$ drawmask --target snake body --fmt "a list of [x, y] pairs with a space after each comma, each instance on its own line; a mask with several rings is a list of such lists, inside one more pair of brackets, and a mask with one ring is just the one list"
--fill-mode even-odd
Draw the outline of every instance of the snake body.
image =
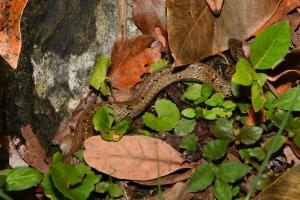
[[171, 67], [166, 67], [149, 75], [134, 92], [135, 95], [131, 101], [121, 103], [105, 102], [96, 103], [85, 111], [80, 118], [74, 131], [66, 136], [59, 142], [58, 142], [63, 153], [67, 154], [71, 154], [80, 149], [83, 143], [84, 139], [94, 135], [95, 133], [93, 128], [92, 119], [98, 109], [104, 107], [111, 107], [115, 112], [115, 121], [117, 122], [125, 117], [136, 118], [143, 112], [160, 91], [170, 84], [180, 81], [190, 81], [206, 83], [210, 84], [215, 91], [221, 92], [227, 97], [231, 96], [230, 84], [221, 77], [211, 66], [201, 63], [196, 63], [190, 65], [184, 69], [179, 70]]

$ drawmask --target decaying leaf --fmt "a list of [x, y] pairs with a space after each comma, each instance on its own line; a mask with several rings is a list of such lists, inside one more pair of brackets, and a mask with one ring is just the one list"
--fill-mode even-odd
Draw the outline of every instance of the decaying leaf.
[[186, 65], [200, 60], [204, 58], [218, 53], [227, 49], [227, 41], [231, 38], [235, 38], [239, 40], [244, 40], [248, 38], [272, 16], [276, 10], [281, 0], [225, 0], [220, 17], [215, 17], [212, 13], [205, 1], [201, 0], [180, 1], [174, 0], [169, 0], [167, 4], [167, 19], [168, 37], [170, 48], [176, 59], [176, 66]]
[[212, 11], [215, 15], [218, 15], [222, 12], [221, 11], [223, 4], [224, 0], [206, 0], [207, 3]]
[[279, 178], [270, 185], [259, 194], [256, 199], [259, 200], [268, 200], [272, 199], [273, 200], [283, 200], [281, 199], [288, 200], [295, 200], [299, 199], [300, 195], [300, 165], [298, 164], [293, 167], [286, 172], [282, 174]]
[[47, 172], [48, 170], [50, 159], [47, 157], [46, 152], [37, 136], [34, 133], [30, 124], [26, 126], [22, 127], [21, 130], [22, 135], [26, 141], [26, 148], [27, 150], [23, 156], [22, 154], [23, 159], [30, 165], [38, 170], [43, 173]]
[[[300, 160], [295, 154], [292, 149], [292, 148], [288, 145], [284, 147], [283, 151], [285, 156], [287, 160], [287, 162], [289, 165], [296, 164], [300, 164]], [[298, 148], [296, 147], [295, 147], [296, 149]]]
[[17, 68], [17, 66], [22, 44], [20, 26], [21, 17], [28, 0], [1, 0], [0, 3], [0, 54], [12, 68]]
[[266, 111], [267, 110], [263, 109], [258, 112], [254, 112], [254, 109], [251, 107], [249, 107], [247, 111], [248, 115], [246, 118], [246, 121], [245, 121], [247, 125], [254, 125], [259, 124], [263, 122], [266, 122]]
[[154, 37], [156, 37], [155, 28], [159, 27], [164, 37], [167, 37], [166, 16], [166, 0], [135, 0], [133, 6], [133, 19], [137, 27], [141, 30], [143, 34], [150, 35]]
[[190, 168], [189, 164], [185, 164], [179, 153], [174, 149], [162, 140], [145, 136], [124, 136], [118, 143], [104, 141], [100, 136], [93, 136], [84, 141], [84, 158], [88, 165], [99, 171], [120, 179], [139, 180], [150, 180], [158, 178], [160, 176], [164, 176], [180, 169], [186, 168]]

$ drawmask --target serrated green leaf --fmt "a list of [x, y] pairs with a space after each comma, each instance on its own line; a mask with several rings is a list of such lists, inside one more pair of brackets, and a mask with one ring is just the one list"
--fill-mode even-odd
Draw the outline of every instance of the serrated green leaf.
[[119, 185], [115, 184], [110, 184], [108, 189], [108, 193], [111, 197], [116, 198], [121, 197], [123, 195], [123, 191], [121, 187]]
[[244, 177], [250, 170], [250, 168], [246, 165], [239, 162], [225, 162], [219, 166], [215, 174], [217, 177], [225, 182], [230, 183], [234, 183]]
[[5, 189], [7, 191], [18, 191], [27, 189], [37, 185], [41, 182], [42, 178], [42, 174], [37, 170], [30, 167], [15, 167], [17, 168], [10, 169], [6, 169], [6, 170], [1, 172], [0, 174], [6, 176], [6, 180]]
[[231, 200], [232, 198], [232, 188], [229, 184], [218, 179], [216, 179], [214, 183], [213, 190], [214, 194], [217, 199], [218, 200]]
[[255, 143], [259, 140], [261, 136], [263, 131], [264, 130], [259, 127], [255, 126], [245, 126], [241, 129], [240, 130], [240, 139], [243, 144], [250, 145]]
[[251, 98], [254, 111], [257, 112], [262, 109], [264, 105], [263, 104], [263, 93], [262, 89], [257, 83], [253, 83], [253, 85], [251, 87]]
[[107, 71], [108, 67], [111, 63], [108, 57], [101, 56], [97, 61], [95, 65], [95, 67], [90, 80], [89, 82], [89, 86], [90, 85], [97, 90], [102, 89], [101, 93], [102, 92], [106, 93], [102, 95], [107, 95], [106, 90], [105, 77], [106, 79]]
[[271, 69], [275, 68], [277, 64], [282, 61], [285, 56], [288, 52], [291, 40], [290, 33], [290, 27], [288, 21], [283, 21], [270, 26], [260, 33], [254, 40], [251, 46], [250, 53], [250, 60], [252, 65], [257, 69]]
[[212, 184], [214, 177], [214, 166], [211, 164], [206, 162], [199, 166], [197, 167], [188, 183], [188, 191], [191, 192], [197, 192], [202, 191]]
[[228, 147], [229, 142], [224, 140], [216, 139], [211, 141], [203, 147], [203, 152], [202, 152], [204, 157], [209, 158], [213, 160], [217, 160], [221, 158], [226, 154]]
[[185, 136], [180, 140], [179, 147], [185, 149], [189, 151], [196, 151], [197, 149], [197, 147], [198, 137], [194, 135], [187, 135]]
[[300, 95], [298, 95], [295, 102], [291, 102], [293, 101], [293, 97], [297, 94], [297, 90], [298, 91], [300, 86], [299, 86], [292, 88], [288, 90], [288, 91], [278, 98], [277, 103], [278, 107], [283, 110], [287, 110], [289, 109], [291, 104], [294, 104], [292, 111], [300, 111]]
[[143, 116], [143, 120], [146, 126], [147, 126], [154, 130], [159, 131], [169, 131], [176, 127], [179, 121], [180, 117], [180, 113], [177, 107], [174, 103], [169, 100], [164, 99], [160, 99], [155, 102], [154, 108], [158, 115], [158, 117], [157, 117], [150, 113], [146, 112]]
[[232, 78], [232, 81], [237, 84], [239, 84], [245, 86], [249, 86], [252, 84], [252, 80], [253, 72], [254, 71], [250, 64], [246, 59], [242, 58], [240, 59], [239, 59], [237, 64], [236, 65], [236, 71]]
[[[269, 151], [271, 151], [271, 155], [272, 154], [278, 151], [282, 146], [285, 142], [287, 140], [285, 136], [280, 135], [276, 135], [274, 136], [273, 136], [269, 138], [264, 142], [262, 146], [266, 149], [267, 153]], [[275, 148], [271, 149], [272, 145], [273, 142], [274, 143], [274, 147]]]
[[190, 119], [195, 117], [196, 115], [195, 110], [192, 108], [187, 108], [183, 110], [182, 109], [181, 113], [184, 117], [189, 118], [190, 118]]
[[175, 134], [179, 136], [185, 136], [189, 134], [193, 131], [196, 124], [196, 120], [192, 119], [187, 119], [184, 118], [180, 119], [178, 124], [177, 125], [174, 130]]
[[217, 138], [229, 141], [233, 141], [237, 138], [234, 135], [233, 127], [231, 122], [228, 120], [223, 118], [219, 118], [219, 120], [218, 118], [212, 127], [211, 126], [211, 131], [214, 135]]

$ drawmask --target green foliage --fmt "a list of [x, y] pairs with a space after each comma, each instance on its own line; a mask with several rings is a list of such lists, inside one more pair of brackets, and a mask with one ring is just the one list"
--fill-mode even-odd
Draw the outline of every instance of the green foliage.
[[196, 124], [196, 120], [192, 119], [189, 119], [181, 118], [178, 123], [174, 130], [175, 134], [179, 136], [185, 136], [192, 132], [193, 131]]
[[239, 136], [242, 143], [246, 145], [250, 145], [256, 143], [260, 138], [262, 134], [263, 130], [262, 128], [255, 126], [244, 126], [244, 127], [240, 129], [240, 133]]
[[101, 56], [97, 61], [95, 65], [95, 67], [90, 80], [89, 83], [91, 86], [97, 90], [99, 90], [100, 88], [101, 93], [106, 96], [108, 93], [109, 92], [108, 87], [105, 82], [106, 77], [107, 73], [108, 67], [111, 63], [108, 57]]
[[103, 139], [107, 140], [108, 141], [119, 141], [126, 132], [130, 125], [132, 121], [130, 118], [125, 118], [113, 126], [114, 119], [115, 115], [115, 113], [113, 109], [108, 107], [103, 107], [96, 112], [93, 118], [93, 122], [94, 128], [95, 130], [100, 132]]
[[244, 160], [246, 162], [250, 162], [251, 158], [256, 158], [258, 161], [262, 161], [265, 157], [265, 151], [260, 147], [254, 147], [256, 148], [248, 149], [243, 149], [239, 150], [239, 155], [241, 156], [242, 160]]
[[185, 136], [180, 140], [179, 147], [185, 149], [189, 151], [196, 151], [197, 149], [197, 147], [198, 137], [194, 135], [187, 135]]
[[290, 45], [290, 39], [291, 41], [290, 32], [291, 32], [290, 27], [288, 21], [283, 21], [268, 27], [257, 36], [254, 40], [251, 46], [250, 53], [250, 60], [252, 65], [257, 69], [271, 69], [275, 68], [278, 63], [281, 62], [287, 53]]
[[187, 90], [183, 95], [181, 98], [184, 100], [194, 101], [199, 98], [202, 97], [201, 90], [202, 92], [201, 88], [202, 90], [202, 85], [197, 83], [192, 83], [192, 84], [188, 86]]
[[[264, 142], [262, 146], [264, 147], [267, 152], [272, 150], [271, 154], [272, 154], [276, 152], [282, 147], [286, 140], [287, 140], [285, 136], [280, 135], [277, 135], [273, 136], [269, 138]], [[272, 145], [274, 145], [273, 148], [272, 147], [271, 149]]]
[[264, 105], [262, 104], [264, 104], [263, 99], [263, 94], [262, 87], [256, 82], [255, 81], [251, 87], [251, 99], [254, 111], [257, 112], [262, 109]]
[[211, 131], [214, 135], [217, 138], [229, 141], [234, 141], [236, 139], [236, 135], [235, 137], [234, 132], [232, 124], [228, 119], [220, 118], [216, 120], [216, 121], [211, 128]]
[[169, 61], [170, 60], [165, 59], [161, 59], [157, 61], [150, 65], [150, 73], [152, 73], [168, 65]]
[[224, 94], [222, 93], [219, 92], [215, 93], [207, 100], [205, 102], [206, 105], [214, 107], [217, 106], [222, 106], [222, 105], [224, 101]]
[[235, 83], [245, 86], [249, 86], [252, 84], [253, 78], [253, 73], [255, 73], [249, 62], [246, 59], [242, 58], [240, 59], [239, 59], [237, 64], [236, 65], [236, 73], [233, 75], [232, 80]]
[[210, 185], [212, 184], [214, 177], [214, 166], [211, 164], [206, 162], [200, 166], [197, 167], [192, 176], [188, 184], [188, 188], [189, 192], [196, 192], [201, 191], [205, 189]]
[[215, 173], [216, 176], [221, 180], [227, 183], [234, 183], [244, 177], [250, 170], [250, 169], [247, 165], [237, 162], [231, 161], [233, 162], [226, 162], [221, 164], [217, 169]]
[[1, 172], [0, 175], [5, 176], [5, 190], [8, 191], [19, 191], [27, 189], [36, 186], [40, 183], [42, 179], [42, 175], [38, 170], [28, 167], [18, 167], [11, 169], [7, 169]]
[[194, 109], [192, 108], [187, 108], [183, 110], [182, 109], [181, 113], [184, 117], [189, 118], [194, 118], [196, 115], [196, 113]]
[[154, 130], [159, 131], [169, 131], [176, 127], [179, 121], [180, 117], [180, 113], [177, 107], [174, 103], [169, 100], [165, 99], [160, 99], [155, 102], [154, 108], [158, 115], [158, 117], [155, 116], [151, 113], [146, 112], [143, 116], [143, 120], [146, 126], [147, 126]]
[[214, 194], [218, 200], [231, 200], [232, 198], [232, 186], [225, 182], [221, 180], [217, 179], [216, 179], [214, 183], [213, 190]]
[[207, 144], [204, 146], [203, 151], [203, 156], [210, 159], [215, 160], [217, 160], [221, 158], [226, 154], [229, 142], [224, 140], [216, 139], [211, 141]]
[[293, 111], [300, 111], [300, 96], [297, 97], [295, 102], [292, 102], [295, 95], [300, 86], [298, 86], [293, 88], [292, 88], [288, 90], [288, 91], [278, 98], [277, 103], [278, 107], [283, 110], [288, 110], [290, 106], [292, 103], [294, 104], [292, 112]]
[[123, 195], [123, 191], [121, 187], [119, 185], [111, 183], [108, 188], [108, 193], [111, 197], [116, 198], [121, 197]]

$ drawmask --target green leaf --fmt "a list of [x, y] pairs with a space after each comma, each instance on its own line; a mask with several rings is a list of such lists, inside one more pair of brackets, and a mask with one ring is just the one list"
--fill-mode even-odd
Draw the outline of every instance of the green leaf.
[[255, 112], [257, 112], [263, 108], [263, 94], [262, 89], [257, 83], [253, 83], [253, 85], [251, 87], [251, 98], [253, 107]]
[[0, 188], [4, 186], [6, 182], [6, 176], [4, 175], [0, 175]]
[[232, 188], [229, 184], [218, 179], [216, 179], [214, 183], [213, 190], [214, 194], [217, 199], [218, 200], [231, 200], [232, 198]]
[[204, 118], [203, 117], [203, 109], [200, 107], [196, 107], [195, 110], [196, 115], [196, 119]]
[[250, 105], [248, 103], [240, 102], [238, 104], [239, 110], [240, 110], [242, 114], [246, 114], [248, 109]]
[[211, 126], [211, 131], [214, 135], [217, 138], [229, 141], [233, 141], [237, 138], [234, 135], [233, 127], [231, 122], [228, 119], [220, 118], [219, 119], [218, 118], [212, 127]]
[[166, 66], [167, 66], [167, 65], [169, 62], [169, 60], [165, 59], [161, 59], [157, 61], [150, 65], [150, 73], [152, 73]]
[[265, 151], [260, 147], [256, 147], [252, 149], [243, 149], [239, 150], [239, 155], [241, 156], [242, 160], [247, 161], [249, 161], [251, 157], [255, 158], [259, 161], [262, 161], [264, 159], [265, 155]]
[[250, 86], [252, 83], [252, 78], [254, 71], [250, 64], [245, 58], [240, 58], [242, 59], [239, 59], [237, 64], [236, 65], [236, 71], [232, 78], [232, 81], [237, 84], [239, 84], [245, 86]]
[[279, 108], [283, 110], [287, 110], [289, 109], [291, 104], [294, 104], [292, 111], [300, 111], [300, 95], [298, 95], [295, 102], [291, 102], [293, 101], [293, 97], [297, 94], [297, 90], [298, 90], [300, 86], [298, 86], [290, 89], [280, 97], [278, 98], [277, 103]]
[[[273, 136], [269, 138], [264, 142], [262, 146], [266, 149], [267, 152], [271, 151], [271, 155], [272, 154], [278, 151], [282, 146], [285, 142], [287, 140], [285, 136], [279, 135], [275, 136]], [[273, 142], [274, 143], [274, 147], [275, 148], [271, 149], [272, 145]]]
[[114, 119], [115, 113], [113, 109], [108, 107], [104, 107], [104, 108], [99, 109], [95, 114], [93, 118], [93, 122], [94, 128], [96, 131], [100, 131], [102, 133], [106, 133], [111, 129]]
[[107, 95], [106, 89], [107, 85], [105, 84], [105, 80], [107, 73], [107, 71], [108, 67], [111, 63], [108, 57], [101, 56], [97, 61], [93, 72], [91, 78], [89, 82], [89, 86], [90, 85], [97, 90], [99, 90], [101, 87], [101, 92], [105, 92], [104, 93], [103, 95]]
[[56, 163], [63, 162], [64, 158], [63, 154], [59, 152], [58, 152], [54, 153], [54, 155], [52, 157], [52, 163]]
[[253, 66], [257, 69], [272, 69], [276, 67], [283, 59], [288, 52], [291, 40], [290, 33], [291, 32], [290, 27], [288, 21], [283, 21], [270, 26], [260, 33], [254, 40], [251, 45], [250, 54], [250, 61]]
[[100, 193], [106, 193], [107, 192], [110, 185], [110, 183], [106, 182], [100, 182], [96, 184], [95, 187], [95, 192]]
[[81, 150], [76, 151], [74, 154], [75, 157], [79, 159], [79, 160], [83, 162], [84, 161], [83, 154], [83, 149], [79, 149]]
[[0, 199], [5, 200], [13, 200], [13, 199], [1, 190], [0, 191]]
[[43, 190], [46, 196], [47, 197], [52, 200], [58, 200], [63, 199], [63, 197], [55, 188], [53, 184], [51, 179], [50, 172], [48, 172], [44, 174], [42, 183], [41, 184], [43, 188]]
[[121, 139], [121, 138], [127, 131], [127, 130], [132, 122], [132, 119], [130, 118], [125, 118], [121, 120], [121, 121], [111, 128], [111, 131], [113, 131], [120, 136], [119, 139]]
[[197, 147], [198, 137], [194, 135], [188, 135], [186, 136], [185, 136], [180, 140], [179, 147], [185, 149], [189, 151], [196, 151], [197, 149]]
[[288, 126], [293, 122], [293, 118], [292, 114], [289, 114], [289, 116], [287, 111], [280, 110], [276, 112], [270, 117], [270, 118], [273, 124], [279, 128], [280, 128], [281, 125], [285, 116], [289, 117], [288, 118], [288, 119], [285, 129], [288, 129]]
[[111, 197], [116, 198], [121, 197], [123, 195], [123, 191], [121, 187], [119, 185], [115, 184], [110, 184], [108, 189], [108, 193]]
[[227, 109], [234, 110], [236, 107], [237, 106], [236, 103], [232, 102], [234, 101], [229, 100], [225, 101], [222, 105], [223, 107]]
[[236, 186], [232, 188], [232, 195], [233, 197], [237, 196], [240, 192], [240, 187], [238, 186]]
[[215, 175], [223, 181], [229, 183], [234, 183], [244, 177], [250, 170], [250, 168], [246, 165], [239, 162], [225, 162], [219, 166], [215, 174]]
[[209, 110], [203, 110], [203, 117], [208, 120], [216, 120], [217, 118], [217, 113], [215, 111]]
[[214, 166], [211, 164], [206, 162], [199, 166], [198, 166], [192, 175], [192, 176], [189, 182], [188, 183], [188, 191], [191, 192], [197, 192], [202, 191], [212, 184], [214, 177]]
[[6, 179], [5, 190], [10, 191], [18, 191], [27, 189], [36, 186], [40, 183], [42, 179], [42, 175], [38, 170], [28, 167], [17, 167], [12, 169], [8, 169], [0, 173], [1, 175], [5, 175]]
[[294, 142], [298, 149], [299, 147], [300, 149], [300, 133], [296, 135], [293, 139]]
[[155, 102], [154, 108], [158, 115], [158, 117], [157, 117], [150, 113], [146, 112], [143, 116], [143, 120], [146, 126], [147, 126], [154, 130], [159, 131], [169, 131], [173, 129], [178, 124], [180, 117], [180, 113], [177, 107], [174, 103], [169, 100], [164, 99], [160, 99]]
[[256, 76], [258, 85], [262, 86], [260, 87], [264, 86], [265, 83], [268, 77], [266, 77], [268, 76], [263, 73], [256, 73]]
[[186, 92], [183, 94], [182, 99], [185, 100], [195, 101], [196, 99], [201, 97], [201, 91], [202, 85], [197, 83], [194, 83], [190, 85], [189, 86]]
[[192, 108], [187, 108], [183, 110], [182, 110], [181, 114], [185, 117], [190, 118], [194, 118], [196, 115], [195, 110]]
[[174, 130], [175, 134], [179, 136], [185, 136], [192, 132], [193, 131], [196, 124], [196, 120], [192, 119], [189, 119], [181, 118], [178, 123]]
[[211, 96], [212, 92], [213, 92], [212, 88], [209, 84], [205, 83], [202, 85], [201, 92], [202, 97], [209, 98], [207, 97]]
[[276, 98], [273, 94], [272, 92], [268, 91], [265, 93], [266, 98], [265, 105], [264, 103], [265, 108], [270, 110], [271, 109], [275, 107], [276, 105]]
[[219, 92], [215, 93], [214, 93], [209, 99], [205, 101], [205, 105], [206, 104], [210, 106], [222, 106], [222, 105], [224, 101], [224, 94]]
[[203, 156], [207, 158], [209, 158], [213, 160], [217, 160], [221, 158], [226, 154], [228, 147], [229, 142], [224, 140], [216, 139], [211, 141], [207, 144], [204, 146], [203, 151]]
[[255, 126], [244, 126], [240, 131], [240, 136], [239, 134], [242, 143], [246, 145], [250, 145], [256, 143], [260, 138], [262, 134], [263, 130], [262, 128]]

